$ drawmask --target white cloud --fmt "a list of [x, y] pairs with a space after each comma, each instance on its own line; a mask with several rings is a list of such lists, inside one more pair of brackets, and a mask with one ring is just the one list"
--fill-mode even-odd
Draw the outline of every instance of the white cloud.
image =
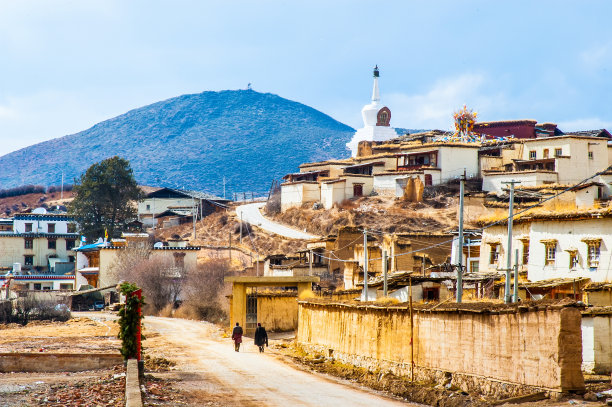
[[485, 74], [464, 74], [454, 78], [448, 78], [437, 81], [427, 92], [415, 95], [399, 93], [392, 93], [388, 95], [382, 95], [381, 100], [392, 110], [392, 125], [398, 127], [434, 129], [452, 129], [453, 125], [452, 113], [465, 105], [479, 113], [492, 110], [494, 105], [496, 109], [505, 103], [505, 97], [500, 94], [494, 94], [489, 90], [485, 89], [489, 81]]
[[612, 121], [607, 121], [594, 117], [590, 118], [583, 118], [566, 121], [558, 123], [558, 127], [562, 130], [566, 132], [570, 131], [585, 130], [600, 129], [604, 128], [608, 130], [612, 130]]

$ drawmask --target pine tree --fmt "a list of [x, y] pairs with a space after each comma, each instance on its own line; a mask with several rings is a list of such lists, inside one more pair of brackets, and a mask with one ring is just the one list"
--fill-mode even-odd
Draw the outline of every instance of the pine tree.
[[75, 196], [69, 207], [69, 212], [78, 224], [80, 233], [86, 236], [89, 242], [104, 236], [107, 230], [109, 238], [117, 237], [127, 228], [127, 224], [134, 220], [137, 215], [137, 210], [134, 204], [142, 199], [142, 193], [134, 178], [133, 172], [128, 161], [116, 156], [94, 164], [79, 178], [75, 180], [74, 190]]

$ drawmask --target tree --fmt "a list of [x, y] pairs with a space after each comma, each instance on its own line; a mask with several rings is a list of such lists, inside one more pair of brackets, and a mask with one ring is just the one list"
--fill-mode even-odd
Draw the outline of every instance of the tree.
[[75, 219], [79, 226], [81, 234], [85, 235], [90, 241], [103, 236], [107, 230], [109, 237], [119, 237], [120, 233], [127, 228], [127, 224], [136, 217], [137, 212], [134, 203], [142, 199], [142, 193], [134, 178], [133, 172], [128, 161], [116, 156], [92, 165], [80, 178], [76, 179], [73, 189], [75, 196], [69, 207], [69, 212]]

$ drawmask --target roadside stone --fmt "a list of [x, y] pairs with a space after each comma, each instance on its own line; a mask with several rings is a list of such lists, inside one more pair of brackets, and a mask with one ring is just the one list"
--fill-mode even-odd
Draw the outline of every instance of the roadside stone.
[[586, 401], [597, 401], [598, 399], [595, 393], [589, 392], [587, 392], [583, 395], [583, 399]]

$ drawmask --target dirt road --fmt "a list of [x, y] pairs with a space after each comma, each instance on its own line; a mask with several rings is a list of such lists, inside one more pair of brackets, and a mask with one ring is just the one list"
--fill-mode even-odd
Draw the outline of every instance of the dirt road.
[[259, 353], [250, 339], [246, 339], [241, 352], [235, 353], [230, 339], [220, 337], [218, 329], [210, 324], [187, 320], [147, 317], [145, 323], [148, 329], [158, 332], [168, 340], [181, 346], [192, 359], [194, 369], [203, 370], [213, 383], [202, 383], [209, 392], [217, 387], [220, 392], [233, 392], [244, 405], [254, 404], [268, 406], [339, 406], [348, 405], [356, 407], [361, 406], [404, 406], [408, 404], [384, 398], [375, 394], [337, 383], [318, 375], [314, 375], [294, 368], [282, 362], [272, 355]]
[[[386, 398], [374, 393], [350, 385], [346, 385], [320, 375], [299, 370], [281, 361], [275, 355], [259, 353], [251, 340], [247, 338], [240, 352], [236, 354], [230, 339], [220, 337], [221, 333], [214, 325], [203, 322], [166, 318], [146, 317], [145, 322], [146, 329], [160, 334], [161, 338], [176, 346], [173, 357], [178, 363], [178, 368], [188, 375], [189, 386], [194, 389], [215, 400], [230, 402], [216, 405], [267, 406], [332, 406], [336, 407], [349, 405], [353, 407], [365, 406], [417, 406], [417, 404], [404, 403]], [[103, 315], [97, 314], [97, 319]]]

